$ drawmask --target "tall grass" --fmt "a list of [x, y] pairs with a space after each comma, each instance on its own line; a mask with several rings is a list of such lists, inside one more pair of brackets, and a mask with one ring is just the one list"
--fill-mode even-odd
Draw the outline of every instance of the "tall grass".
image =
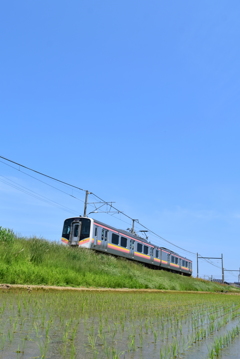
[[202, 291], [227, 291], [231, 289], [227, 286], [223, 286], [218, 284], [186, 277], [161, 270], [151, 270], [138, 263], [85, 249], [67, 247], [55, 242], [49, 242], [43, 239], [35, 238], [19, 238], [14, 235], [13, 231], [0, 227], [0, 283], [69, 286], [101, 287], [112, 288], [143, 288], [169, 290]]

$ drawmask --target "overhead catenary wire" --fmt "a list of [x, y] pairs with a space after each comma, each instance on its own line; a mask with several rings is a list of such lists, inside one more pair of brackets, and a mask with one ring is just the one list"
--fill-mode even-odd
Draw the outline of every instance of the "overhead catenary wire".
[[[85, 192], [88, 191], [84, 189], [66, 182], [55, 178], [53, 177], [38, 171], [26, 166], [14, 161], [2, 156], [0, 156], [0, 158], [4, 159], [4, 160], [12, 163], [23, 168], [41, 175], [53, 180], [58, 181], [58, 182], [74, 188]], [[132, 220], [132, 218], [123, 212], [111, 205], [110, 206], [114, 209], [120, 214], [120, 213]], [[107, 202], [92, 192], [90, 192], [90, 193], [103, 202], [107, 204], [109, 203]]]
[[2, 156], [0, 156], [0, 158], [24, 168], [41, 175], [51, 179], [57, 181], [61, 183], [72, 187], [82, 191], [87, 191], [83, 189], [74, 185], [68, 183], [63, 181], [50, 176], [43, 173], [30, 168], [21, 164], [6, 158]]
[[[85, 190], [79, 187], [53, 177], [38, 171], [26, 166], [6, 158], [7, 157], [0, 156], [0, 158], [1, 158], [16, 165], [46, 177], [59, 182], [66, 185], [77, 189], [83, 191], [87, 192], [87, 190]], [[197, 254], [193, 252], [185, 249], [164, 238], [148, 228], [141, 223], [139, 222], [137, 223], [150, 232], [151, 233], [160, 239], [164, 241], [181, 250], [191, 254], [195, 255]], [[133, 218], [117, 208], [111, 204], [110, 203], [110, 207], [118, 212], [118, 214], [121, 214], [128, 218], [129, 218], [132, 222]], [[109, 203], [107, 202], [99, 196], [92, 192], [89, 192], [99, 200], [109, 205]]]
[[[181, 247], [176, 245], [173, 243], [167, 240], [153, 231], [151, 230], [147, 227], [142, 224], [143, 223], [138, 222], [139, 225], [147, 230], [148, 232], [153, 234], [164, 241], [186, 252], [190, 253], [194, 255], [196, 255], [196, 253], [192, 252]], [[124, 215], [130, 219], [133, 220], [133, 218], [127, 215], [123, 212], [119, 210], [115, 207], [112, 204], [111, 207], [120, 213]], [[103, 199], [96, 195], [97, 194], [92, 193], [95, 197], [102, 201], [106, 203]]]
[[[0, 156], [3, 160], [7, 161], [21, 167], [45, 177], [76, 189], [82, 191], [87, 192], [92, 195], [96, 197], [99, 200], [108, 205], [118, 213], [123, 215], [132, 221], [134, 220], [133, 218], [117, 208], [94, 193], [86, 190], [80, 187], [73, 185], [69, 183], [48, 175], [21, 164], [2, 156]], [[144, 225], [138, 221], [138, 224], [152, 234], [158, 238], [179, 249], [190, 254], [194, 255], [198, 254], [197, 253], [187, 250], [186, 249], [182, 247], [177, 245], [161, 236]], [[205, 261], [214, 266], [218, 268], [220, 268], [209, 261], [205, 259]], [[26, 174], [25, 172], [22, 173]]]
[[[57, 190], [58, 191], [63, 193], [73, 198], [82, 202], [83, 204], [84, 202], [85, 201], [81, 199], [58, 188], [52, 185], [33, 176], [32, 176], [29, 174], [25, 172], [22, 171], [20, 172], [27, 176], [32, 178], [35, 179], [35, 180], [45, 184], [46, 185]], [[2, 163], [3, 163], [8, 166], [18, 171], [15, 167], [3, 162], [4, 161], [0, 161]]]
[[4, 178], [6, 179], [4, 180], [0, 178], [0, 182], [1, 182], [24, 193], [29, 195], [37, 199], [39, 199], [47, 203], [50, 203], [55, 205], [71, 213], [73, 212], [73, 210], [57, 202], [50, 199], [45, 196], [39, 194], [32, 190], [30, 190], [24, 186], [18, 184], [12, 180], [6, 178], [7, 177], [1, 176], [0, 177]]

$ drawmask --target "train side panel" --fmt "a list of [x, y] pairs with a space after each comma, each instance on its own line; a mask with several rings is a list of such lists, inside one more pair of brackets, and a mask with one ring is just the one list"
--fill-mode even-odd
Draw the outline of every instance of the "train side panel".
[[62, 243], [68, 245], [91, 249], [98, 251], [103, 252], [133, 260], [150, 265], [156, 268], [160, 268], [187, 275], [192, 275], [192, 262], [165, 248], [155, 246], [149, 242], [129, 232], [116, 229], [98, 221], [84, 217], [65, 219], [62, 236]]

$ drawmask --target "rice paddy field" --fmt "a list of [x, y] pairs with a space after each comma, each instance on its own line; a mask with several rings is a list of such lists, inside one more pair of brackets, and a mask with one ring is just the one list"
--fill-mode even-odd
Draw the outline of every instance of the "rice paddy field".
[[240, 296], [232, 294], [206, 293], [150, 292], [130, 291], [72, 291], [68, 290], [58, 291], [42, 289], [36, 290], [26, 289], [0, 288], [0, 358], [11, 358], [94, 359], [114, 359], [121, 358], [138, 359], [142, 358], [163, 359], [180, 358], [184, 359], [195, 358], [239, 358], [240, 312]]

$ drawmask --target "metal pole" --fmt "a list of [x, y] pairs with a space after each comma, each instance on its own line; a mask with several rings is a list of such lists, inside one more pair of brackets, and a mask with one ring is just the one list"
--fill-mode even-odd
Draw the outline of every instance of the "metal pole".
[[134, 227], [134, 222], [138, 220], [136, 219], [132, 219], [132, 224], [131, 233], [135, 234]]
[[198, 262], [198, 252], [197, 254], [197, 279], [199, 277], [199, 273]]
[[223, 260], [223, 254], [221, 254], [222, 264], [222, 283], [224, 283], [224, 273]]
[[84, 208], [84, 212], [83, 216], [86, 217], [87, 217], [87, 210], [88, 196], [91, 192], [90, 193], [87, 189], [86, 191], [85, 197]]

